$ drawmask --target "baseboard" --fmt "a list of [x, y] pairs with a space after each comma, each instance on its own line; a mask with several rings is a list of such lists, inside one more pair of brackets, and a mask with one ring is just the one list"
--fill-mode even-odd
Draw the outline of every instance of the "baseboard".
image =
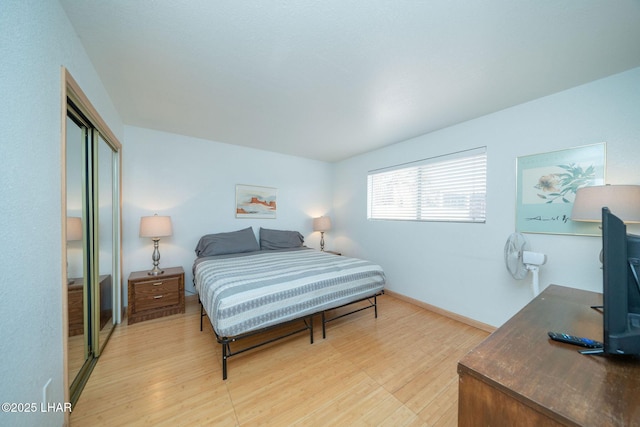
[[498, 328], [475, 320], [443, 309], [401, 294], [385, 289], [385, 294], [412, 304], [438, 314], [452, 319], [484, 331], [489, 333], [493, 332]]

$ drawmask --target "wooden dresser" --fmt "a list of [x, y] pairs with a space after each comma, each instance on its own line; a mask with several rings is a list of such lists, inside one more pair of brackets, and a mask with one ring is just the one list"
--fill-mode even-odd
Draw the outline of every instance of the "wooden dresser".
[[184, 271], [182, 267], [164, 268], [164, 274], [157, 276], [150, 276], [146, 270], [131, 273], [128, 280], [128, 306], [127, 310], [128, 324], [184, 312], [185, 308], [184, 291]]
[[640, 357], [590, 356], [579, 354], [580, 347], [549, 340], [547, 331], [563, 332], [602, 341], [602, 313], [589, 306], [602, 304], [602, 294], [551, 285], [518, 313], [462, 359], [458, 365], [459, 381], [458, 426], [640, 426]]

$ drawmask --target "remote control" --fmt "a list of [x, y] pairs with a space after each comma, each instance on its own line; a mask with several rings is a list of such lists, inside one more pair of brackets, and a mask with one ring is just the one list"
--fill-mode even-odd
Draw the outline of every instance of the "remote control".
[[553, 332], [548, 332], [549, 337], [553, 340], [580, 346], [590, 348], [602, 348], [604, 347], [603, 343], [587, 338], [574, 336], [563, 333]]

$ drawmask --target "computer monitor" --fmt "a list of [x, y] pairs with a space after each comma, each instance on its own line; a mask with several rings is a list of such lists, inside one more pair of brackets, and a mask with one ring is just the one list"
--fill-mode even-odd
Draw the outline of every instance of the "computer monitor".
[[603, 272], [603, 352], [609, 354], [640, 354], [640, 236], [628, 234], [624, 223], [605, 207], [602, 211]]

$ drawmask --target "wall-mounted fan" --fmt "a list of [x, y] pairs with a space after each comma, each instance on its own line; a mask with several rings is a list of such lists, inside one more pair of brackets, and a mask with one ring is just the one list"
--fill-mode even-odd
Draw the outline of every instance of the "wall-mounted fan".
[[529, 250], [529, 246], [523, 234], [515, 232], [511, 234], [507, 240], [504, 249], [504, 257], [506, 266], [508, 270], [515, 279], [520, 280], [524, 279], [530, 270], [533, 276], [532, 287], [535, 297], [539, 292], [539, 266], [546, 262], [546, 255], [541, 253], [533, 252]]

